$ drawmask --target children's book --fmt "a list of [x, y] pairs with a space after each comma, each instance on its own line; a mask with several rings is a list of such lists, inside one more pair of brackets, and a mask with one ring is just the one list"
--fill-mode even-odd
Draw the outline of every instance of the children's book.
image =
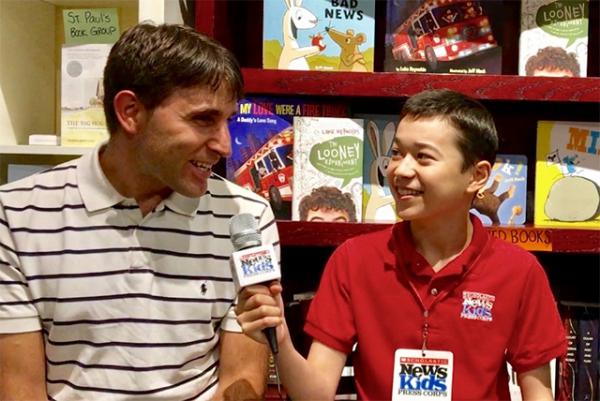
[[579, 227], [600, 228], [600, 122], [576, 122], [538, 121], [536, 155], [534, 224], [541, 227]]
[[103, 87], [103, 72], [112, 44], [86, 44], [84, 45], [63, 45], [61, 55], [61, 145], [86, 147], [93, 146], [97, 143], [108, 138], [108, 134], [103, 107], [104, 92]]
[[521, 32], [519, 40], [519, 75], [536, 76], [570, 77], [577, 76], [583, 77], [587, 76], [589, 5], [589, 0], [521, 0]]
[[390, 191], [386, 176], [386, 170], [389, 163], [391, 149], [398, 120], [398, 115], [379, 115], [375, 114], [363, 115], [357, 114], [355, 117], [364, 119], [365, 142], [363, 160], [363, 222], [394, 222], [398, 220], [393, 196]]
[[477, 1], [467, 0], [387, 0], [385, 51], [384, 70], [394, 72], [424, 72], [474, 74], [502, 74], [502, 50], [498, 40], [502, 35], [503, 12], [502, 1], [496, 0]]
[[569, 308], [563, 315], [563, 324], [565, 329], [565, 333], [567, 341], [567, 354], [559, 360], [558, 368], [556, 376], [557, 386], [556, 400], [561, 401], [575, 401], [575, 383], [578, 372], [577, 360], [579, 337], [579, 326], [576, 317]]
[[526, 217], [527, 177], [527, 159], [525, 155], [505, 154], [498, 154], [486, 186], [477, 194], [473, 202], [472, 212], [479, 217], [484, 225], [521, 225], [525, 223]]
[[374, 57], [375, 13], [375, 0], [265, 0], [263, 16], [263, 68], [272, 69], [373, 72]]
[[293, 116], [347, 116], [347, 107], [340, 103], [309, 103], [299, 98], [282, 98], [250, 97], [238, 101], [238, 113], [229, 125], [232, 142], [232, 154], [226, 161], [226, 175], [229, 180], [258, 194], [269, 200], [277, 219], [290, 219], [291, 213], [293, 165]]
[[346, 118], [306, 117], [295, 117], [294, 122], [295, 141], [294, 146], [294, 164], [302, 168], [295, 168], [293, 182], [292, 219], [310, 221], [350, 222], [361, 221], [362, 207], [363, 131], [363, 120]]
[[599, 373], [598, 366], [598, 333], [599, 323], [597, 309], [595, 315], [591, 313], [582, 313], [578, 321], [579, 327], [579, 339], [577, 359], [578, 369], [575, 385], [575, 400], [588, 401], [593, 401], [598, 400], [597, 378]]

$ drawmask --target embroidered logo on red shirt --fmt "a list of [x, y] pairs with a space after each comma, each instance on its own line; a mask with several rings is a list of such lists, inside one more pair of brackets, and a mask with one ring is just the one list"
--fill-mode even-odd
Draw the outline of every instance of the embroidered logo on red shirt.
[[477, 292], [463, 291], [463, 308], [460, 317], [465, 319], [487, 321], [492, 321], [492, 310], [495, 299], [495, 296]]

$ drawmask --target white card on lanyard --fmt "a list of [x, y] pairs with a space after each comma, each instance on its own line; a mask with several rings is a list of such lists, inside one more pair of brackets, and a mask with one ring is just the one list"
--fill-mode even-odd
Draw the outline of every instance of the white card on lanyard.
[[391, 401], [422, 401], [429, 400], [450, 401], [452, 396], [453, 352], [415, 349], [396, 349], [394, 357], [394, 371]]

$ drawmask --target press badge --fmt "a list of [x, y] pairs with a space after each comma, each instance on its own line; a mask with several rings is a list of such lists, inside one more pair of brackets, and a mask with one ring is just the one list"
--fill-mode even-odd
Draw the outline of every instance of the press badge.
[[429, 400], [450, 401], [452, 396], [453, 352], [413, 349], [396, 349], [394, 357], [394, 370], [392, 394], [391, 401], [422, 401]]

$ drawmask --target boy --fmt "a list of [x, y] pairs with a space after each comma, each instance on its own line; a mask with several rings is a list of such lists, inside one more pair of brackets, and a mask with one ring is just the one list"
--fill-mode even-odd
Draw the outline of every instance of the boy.
[[314, 340], [306, 360], [294, 350], [282, 313], [279, 282], [247, 289], [240, 294], [238, 319], [245, 333], [264, 343], [260, 330], [269, 326], [277, 326], [280, 349], [278, 357], [282, 381], [292, 399], [333, 399], [346, 358], [356, 344], [353, 360], [358, 398], [364, 400], [405, 399], [508, 400], [509, 396], [506, 362], [510, 362], [517, 373], [524, 400], [552, 400], [548, 362], [566, 352], [565, 334], [545, 274], [533, 254], [489, 236], [478, 219], [469, 214], [473, 198], [488, 180], [499, 144], [492, 116], [479, 102], [447, 89], [422, 92], [408, 99], [401, 112], [387, 175], [401, 222], [387, 229], [348, 240], [337, 249], [330, 258], [308, 315], [305, 330]]

